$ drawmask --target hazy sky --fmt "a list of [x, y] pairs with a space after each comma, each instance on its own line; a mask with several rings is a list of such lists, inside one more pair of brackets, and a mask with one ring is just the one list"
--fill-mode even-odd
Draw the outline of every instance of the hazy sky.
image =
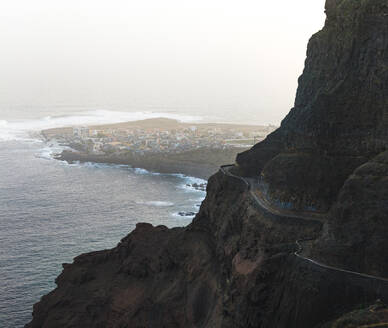
[[264, 123], [278, 123], [293, 105], [298, 77], [302, 72], [307, 42], [310, 36], [321, 28], [324, 22], [324, 0], [281, 0], [275, 1], [261, 0], [34, 0], [0, 0], [0, 113], [12, 107], [43, 107], [52, 106], [118, 109], [122, 110], [167, 109], [219, 116], [225, 113]]

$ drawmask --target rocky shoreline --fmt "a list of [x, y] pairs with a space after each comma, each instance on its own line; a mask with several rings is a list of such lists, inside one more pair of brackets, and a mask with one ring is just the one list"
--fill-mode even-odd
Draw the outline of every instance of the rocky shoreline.
[[89, 154], [73, 150], [65, 150], [61, 153], [54, 156], [55, 159], [65, 161], [69, 163], [80, 162], [88, 162], [114, 164], [123, 165], [128, 165], [135, 168], [139, 168], [154, 172], [172, 174], [182, 174], [188, 176], [192, 176], [206, 180], [218, 171], [220, 165], [227, 163], [233, 162], [237, 154], [245, 148], [233, 148], [224, 150], [216, 149], [199, 149], [178, 154], [171, 154], [167, 155], [161, 154], [156, 154], [137, 156], [132, 155], [128, 153], [107, 155]]

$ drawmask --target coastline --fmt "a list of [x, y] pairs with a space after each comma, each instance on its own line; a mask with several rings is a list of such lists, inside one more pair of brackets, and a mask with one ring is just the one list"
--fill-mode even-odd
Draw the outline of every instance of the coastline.
[[46, 142], [53, 141], [58, 144], [69, 147], [54, 158], [70, 163], [81, 162], [106, 163], [124, 165], [164, 174], [181, 174], [206, 180], [218, 171], [220, 166], [226, 163], [234, 163], [238, 154], [248, 150], [255, 141], [263, 139], [274, 130], [274, 126], [267, 126], [215, 123], [185, 123], [177, 120], [160, 117], [156, 118], [121, 123], [57, 128], [42, 130], [41, 135]]
[[54, 156], [55, 159], [65, 161], [69, 163], [79, 162], [83, 163], [87, 162], [126, 165], [136, 168], [144, 169], [148, 171], [166, 174], [182, 174], [206, 180], [212, 175], [218, 171], [220, 165], [225, 163], [234, 162], [237, 154], [245, 150], [244, 148], [220, 149], [209, 149], [203, 148], [176, 154], [152, 154], [139, 156], [135, 156], [128, 153], [121, 153], [108, 155], [104, 154], [91, 154], [74, 151], [65, 150], [61, 153]]

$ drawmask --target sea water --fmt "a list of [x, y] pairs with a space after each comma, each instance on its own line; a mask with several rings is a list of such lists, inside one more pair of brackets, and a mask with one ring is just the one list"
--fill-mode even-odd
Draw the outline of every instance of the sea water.
[[[32, 305], [43, 295], [55, 288], [54, 278], [62, 271], [61, 263], [71, 263], [73, 258], [81, 253], [115, 247], [120, 240], [133, 230], [137, 222], [148, 222], [154, 225], [185, 226], [191, 222], [192, 217], [182, 217], [176, 213], [182, 212], [196, 212], [206, 193], [189, 187], [186, 184], [203, 181], [177, 174], [173, 175], [154, 173], [125, 166], [87, 163], [83, 164], [70, 164], [52, 159], [52, 154], [60, 149], [49, 147], [35, 136], [39, 129], [75, 123], [73, 118], [63, 117], [13, 121], [0, 120], [0, 327], [5, 328], [21, 327], [31, 320]], [[107, 113], [99, 113], [92, 119], [79, 116], [77, 120], [87, 124], [103, 123], [101, 117]], [[130, 115], [121, 114], [121, 118], [106, 120], [112, 122], [130, 120]], [[144, 118], [139, 114], [131, 114], [132, 119]], [[146, 117], [157, 117], [161, 115], [150, 114]], [[193, 119], [186, 116], [187, 121]]]

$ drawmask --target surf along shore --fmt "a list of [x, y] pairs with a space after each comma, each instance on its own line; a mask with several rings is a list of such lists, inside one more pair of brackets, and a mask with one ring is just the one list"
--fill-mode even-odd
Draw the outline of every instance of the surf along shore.
[[69, 163], [80, 162], [108, 163], [113, 164], [128, 165], [134, 168], [140, 168], [159, 173], [180, 174], [196, 177], [206, 180], [219, 169], [222, 164], [234, 162], [237, 154], [248, 149], [256, 142], [265, 138], [267, 134], [273, 131], [275, 127], [271, 126], [262, 126], [208, 123], [183, 123], [171, 119], [157, 118], [139, 121], [83, 127], [68, 127], [43, 130], [42, 135], [48, 144], [55, 142], [68, 147], [60, 153], [55, 154], [55, 158]]

